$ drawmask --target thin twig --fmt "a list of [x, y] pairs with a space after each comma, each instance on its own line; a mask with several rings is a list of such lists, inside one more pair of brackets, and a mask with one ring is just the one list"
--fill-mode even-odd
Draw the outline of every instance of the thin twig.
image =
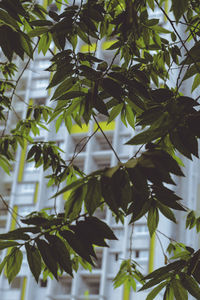
[[132, 260], [133, 248], [133, 240], [134, 226], [134, 222], [131, 226], [130, 242], [130, 253], [129, 257], [130, 261]]
[[159, 242], [163, 255], [165, 259], [165, 261], [166, 259], [168, 263], [169, 261], [169, 260], [166, 254], [165, 253], [164, 248], [162, 244], [161, 240], [157, 232], [155, 232], [157, 238]]
[[121, 163], [120, 159], [118, 155], [112, 145], [104, 132], [100, 126], [98, 121], [97, 120], [95, 116], [93, 116], [94, 119], [98, 127], [106, 140], [111, 149], [115, 155], [118, 161]]
[[[31, 60], [30, 56], [29, 58], [18, 78], [16, 81], [15, 85], [12, 92], [10, 99], [10, 106], [12, 103], [13, 97], [15, 94], [15, 92], [19, 83], [19, 82], [28, 66]], [[5, 124], [1, 137], [2, 135], [3, 137], [6, 130], [9, 116], [10, 109], [9, 109], [6, 117]], [[34, 53], [38, 45], [39, 41], [39, 38], [38, 41], [35, 46], [33, 50], [33, 54]]]
[[7, 210], [11, 215], [11, 216], [20, 228], [21, 226], [18, 221], [16, 217], [13, 215], [18, 215], [13, 209], [9, 207], [9, 206], [6, 202], [1, 194], [0, 193], [0, 197]]
[[[73, 162], [78, 155], [83, 151], [85, 147], [93, 136], [95, 135], [99, 128], [98, 128], [90, 135], [92, 136], [86, 137], [85, 137], [82, 139], [81, 140], [76, 146], [74, 152], [74, 153], [71, 160], [70, 161], [68, 167], [71, 165], [72, 165]], [[77, 153], [76, 154], [76, 149], [82, 140], [83, 141], [85, 139], [87, 138], [87, 141], [85, 143]]]
[[175, 27], [172, 20], [170, 19], [168, 15], [165, 11], [160, 5], [157, 0], [155, 0], [156, 3], [167, 19], [171, 25], [174, 31], [178, 37], [181, 42], [181, 43], [187, 54], [191, 59], [195, 65], [198, 71], [200, 72], [200, 68], [197, 63], [193, 57], [190, 53], [181, 37], [179, 33]]

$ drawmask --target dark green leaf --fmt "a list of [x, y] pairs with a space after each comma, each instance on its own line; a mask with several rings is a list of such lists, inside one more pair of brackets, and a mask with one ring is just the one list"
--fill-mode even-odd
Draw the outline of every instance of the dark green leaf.
[[61, 96], [67, 92], [65, 91], [68, 91], [76, 82], [76, 80], [77, 79], [69, 77], [71, 78], [68, 78], [61, 83], [56, 89], [51, 99], [52, 100], [57, 98]]
[[180, 275], [179, 275], [183, 286], [188, 290], [191, 295], [197, 299], [200, 299], [200, 290], [199, 286], [195, 280], [190, 276], [184, 273], [180, 273]]
[[160, 137], [163, 136], [167, 133], [168, 130], [165, 126], [163, 129], [161, 125], [160, 127], [153, 129], [148, 129], [145, 131], [140, 133], [131, 139], [127, 142], [126, 143], [126, 144], [133, 145], [145, 144], [155, 140]]
[[18, 229], [11, 231], [5, 234], [0, 234], [0, 240], [27, 240], [31, 239], [29, 238], [31, 237], [23, 232], [28, 232], [28, 228], [27, 230], [23, 228], [18, 228]]
[[72, 220], [76, 218], [80, 214], [82, 206], [83, 201], [85, 197], [87, 190], [87, 185], [82, 185], [72, 191], [67, 200], [65, 204], [65, 215], [66, 217], [71, 219]]
[[77, 238], [75, 234], [71, 231], [63, 230], [65, 231], [60, 231], [59, 233], [68, 243], [73, 250], [84, 259], [92, 265], [94, 265], [92, 260], [90, 256], [91, 252], [90, 253], [91, 249], [90, 250], [91, 245], [86, 243], [81, 242], [81, 240]]
[[27, 257], [28, 263], [31, 271], [36, 281], [37, 282], [38, 282], [42, 267], [41, 258], [40, 254], [37, 248], [33, 246], [29, 245], [31, 244], [26, 243], [25, 245]]
[[0, 250], [4, 250], [3, 249], [15, 246], [19, 245], [20, 244], [14, 241], [0, 241]]
[[104, 90], [105, 91], [112, 96], [117, 99], [120, 100], [123, 94], [123, 90], [120, 84], [117, 82], [109, 78], [104, 78], [101, 83], [101, 85]]
[[186, 289], [185, 289], [181, 283], [181, 281], [177, 279], [173, 279], [171, 282], [171, 285], [173, 289], [175, 298], [177, 299], [175, 300], [188, 300], [188, 293]]
[[54, 253], [56, 259], [59, 264], [63, 270], [72, 276], [72, 263], [70, 259], [70, 255], [63, 241], [58, 237], [54, 235], [48, 235], [44, 236], [46, 237], [50, 244]]
[[160, 284], [149, 293], [146, 299], [146, 300], [150, 300], [154, 299], [157, 295], [163, 288], [165, 285], [166, 287], [167, 282], [163, 282]]
[[85, 198], [85, 205], [88, 212], [91, 216], [93, 214], [97, 207], [99, 207], [101, 199], [101, 185], [99, 180], [95, 178], [93, 178], [89, 180], [87, 186], [87, 192]]
[[162, 281], [168, 278], [169, 278], [170, 275], [167, 273], [164, 274], [155, 279], [154, 278], [150, 280], [142, 286], [142, 288], [138, 291], [142, 291], [149, 288], [154, 286], [158, 284]]
[[155, 207], [150, 207], [148, 214], [147, 223], [150, 234], [152, 236], [156, 229], [158, 225], [159, 219], [159, 213], [157, 208]]
[[145, 279], [155, 278], [159, 278], [161, 276], [170, 272], [171, 271], [178, 271], [182, 269], [186, 266], [186, 261], [182, 260], [181, 260], [168, 264], [168, 265], [157, 269], [146, 276], [145, 275]]
[[39, 251], [45, 264], [49, 270], [54, 276], [57, 280], [58, 276], [57, 274], [58, 268], [57, 263], [54, 256], [51, 246], [46, 241], [41, 239], [37, 239], [36, 241], [38, 248]]
[[171, 209], [167, 207], [168, 206], [162, 204], [159, 202], [157, 202], [157, 206], [163, 215], [167, 218], [175, 223], [176, 223], [176, 219], [174, 214]]

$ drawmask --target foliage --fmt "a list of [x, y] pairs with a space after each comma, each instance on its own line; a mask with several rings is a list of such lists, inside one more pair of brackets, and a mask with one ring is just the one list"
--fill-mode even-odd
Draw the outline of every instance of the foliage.
[[[4, 269], [10, 283], [20, 271], [23, 253], [21, 249], [25, 249], [30, 270], [38, 283], [41, 272], [52, 275], [57, 279], [65, 272], [72, 276], [80, 264], [89, 269], [90, 265], [94, 266], [96, 257], [95, 246], [107, 247], [106, 239], [112, 240], [117, 238], [107, 224], [94, 216], [96, 210], [105, 206], [109, 208], [117, 221], [123, 222], [129, 215], [131, 224], [146, 215], [150, 237], [155, 234], [160, 219], [164, 216], [170, 221], [176, 223], [175, 210], [187, 213], [186, 228], [200, 230], [200, 219], [199, 214], [181, 204], [182, 199], [173, 191], [176, 176], [184, 176], [181, 166], [180, 154], [191, 160], [194, 156], [198, 157], [198, 142], [200, 131], [199, 95], [195, 98], [182, 92], [182, 87], [187, 80], [191, 80], [191, 93], [199, 87], [200, 55], [199, 31], [200, 17], [199, 2], [190, 0], [172, 0], [170, 14], [164, 8], [167, 0], [77, 1], [68, 5], [68, 1], [58, 1], [48, 0], [48, 5], [55, 4], [58, 10], [47, 9], [32, 0], [1, 0], [0, 5], [0, 45], [3, 55], [0, 65], [0, 119], [4, 126], [0, 140], [0, 166], [8, 175], [18, 147], [26, 149], [28, 143], [27, 162], [35, 162], [35, 168], [42, 166], [44, 170], [48, 170], [49, 185], [57, 185], [59, 189], [61, 183], [67, 182], [66, 186], [57, 192], [53, 197], [69, 192], [63, 213], [49, 215], [44, 211], [33, 212], [20, 221], [27, 225], [0, 235], [0, 250], [10, 248], [0, 265], [0, 273]], [[99, 130], [98, 114], [104, 115], [108, 124], [119, 116], [125, 125], [141, 130], [137, 135], [133, 129], [133, 137], [125, 144], [132, 145], [141, 145], [138, 151], [129, 161], [122, 163], [110, 144], [111, 149], [118, 159], [118, 164], [111, 168], [105, 168], [86, 175], [73, 164], [73, 160], [68, 164], [62, 157], [62, 150], [52, 142], [37, 141], [36, 137], [40, 134], [40, 129], [48, 130], [49, 124], [54, 124], [57, 133], [63, 121], [70, 134], [73, 123], [81, 127], [93, 119]], [[140, 290], [152, 288], [146, 300], [154, 299], [159, 292], [164, 289], [163, 300], [188, 299], [188, 293], [200, 300], [200, 277], [198, 271], [200, 264], [200, 252], [177, 242], [173, 242], [168, 247], [169, 253], [175, 253], [166, 265], [145, 276], [141, 274], [132, 258], [123, 261], [120, 269], [114, 280], [115, 288], [123, 284], [136, 290], [136, 281], [143, 285]], [[53, 105], [47, 106], [28, 103], [26, 117], [18, 122], [15, 128], [9, 131], [8, 123], [9, 113], [14, 110], [12, 102], [23, 74], [33, 57], [35, 52], [45, 55], [50, 52], [51, 57], [47, 71], [51, 75], [48, 88]], [[108, 50], [112, 58], [110, 63], [99, 58], [95, 49], [104, 39], [109, 43]], [[88, 47], [88, 53], [79, 52], [78, 40], [82, 40]], [[166, 26], [151, 15], [158, 10], [166, 21]], [[15, 57], [27, 62], [20, 74]], [[179, 30], [180, 23], [184, 28], [184, 38]], [[171, 74], [173, 69], [177, 69], [177, 76]]]

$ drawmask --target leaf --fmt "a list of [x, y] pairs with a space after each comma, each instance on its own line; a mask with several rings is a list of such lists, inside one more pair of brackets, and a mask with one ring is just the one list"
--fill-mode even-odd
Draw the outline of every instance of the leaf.
[[51, 99], [51, 100], [56, 99], [66, 93], [66, 91], [67, 91], [72, 88], [72, 86], [76, 83], [76, 79], [71, 77], [69, 78], [68, 78], [61, 83], [56, 89]]
[[154, 11], [155, 7], [154, 0], [147, 0], [147, 2], [150, 8]]
[[177, 23], [181, 17], [187, 9], [188, 8], [189, 0], [172, 0], [172, 10], [174, 14], [176, 21]]
[[173, 289], [175, 298], [177, 299], [175, 300], [188, 300], [188, 293], [186, 289], [185, 289], [181, 283], [181, 281], [177, 279], [173, 279], [171, 282], [171, 285]]
[[40, 36], [42, 34], [48, 32], [49, 28], [47, 27], [40, 27], [42, 28], [39, 27], [34, 29], [31, 30], [31, 32], [30, 30], [28, 34], [30, 38], [31, 37]]
[[72, 91], [68, 92], [63, 94], [63, 95], [56, 99], [56, 101], [59, 100], [68, 100], [77, 98], [86, 96], [87, 94], [85, 92], [79, 91]]
[[115, 98], [119, 100], [121, 100], [121, 98], [123, 94], [123, 90], [120, 84], [117, 82], [109, 78], [104, 78], [101, 83], [101, 85], [104, 90], [105, 91], [109, 94]]
[[21, 219], [21, 222], [29, 225], [39, 225], [37, 226], [43, 225], [48, 222], [48, 219], [45, 218], [40, 216], [29, 216], [31, 217], [27, 217], [26, 219]]
[[125, 108], [126, 112], [126, 117], [129, 124], [134, 130], [135, 128], [135, 116], [130, 106], [128, 105], [127, 104]]
[[121, 111], [124, 105], [125, 104], [121, 103], [116, 105], [115, 105], [109, 113], [109, 117], [107, 123], [108, 124], [116, 118], [117, 116]]
[[83, 179], [79, 179], [73, 182], [62, 189], [57, 193], [52, 196], [51, 198], [53, 198], [59, 196], [59, 195], [64, 193], [68, 191], [74, 189], [72, 188], [76, 188], [84, 184], [85, 182], [85, 178]]
[[87, 184], [87, 191], [84, 202], [87, 210], [90, 216], [91, 215], [92, 215], [96, 209], [98, 207], [99, 207], [102, 196], [101, 193], [101, 185], [99, 180], [95, 178], [93, 178], [89, 180]]
[[56, 259], [59, 264], [63, 270], [72, 276], [72, 263], [70, 259], [70, 255], [63, 241], [58, 237], [54, 235], [48, 235], [44, 236], [46, 237], [50, 244], [54, 253]]
[[200, 290], [199, 286], [195, 280], [190, 276], [185, 273], [180, 273], [180, 275], [179, 275], [183, 286], [188, 290], [191, 295], [197, 299], [200, 299]]
[[79, 215], [81, 211], [83, 201], [85, 197], [85, 195], [87, 191], [87, 185], [81, 185], [72, 191], [69, 197], [66, 201], [65, 206], [65, 215], [66, 217], [72, 219], [70, 220], [76, 219]]
[[166, 287], [166, 289], [164, 295], [164, 296], [163, 300], [174, 300], [174, 293], [172, 288], [170, 284]]
[[168, 278], [169, 278], [170, 275], [167, 273], [166, 273], [162, 275], [157, 278], [154, 279], [154, 278], [150, 280], [141, 287], [139, 291], [143, 291], [144, 290], [152, 287], [158, 284], [162, 281]]
[[187, 216], [186, 221], [186, 228], [190, 227], [188, 228], [190, 229], [194, 227], [196, 222], [195, 213], [194, 211], [190, 211]]
[[163, 288], [165, 285], [166, 287], [167, 282], [163, 282], [160, 284], [149, 293], [146, 299], [146, 300], [150, 300], [154, 299], [157, 295]]
[[39, 251], [45, 264], [49, 270], [54, 276], [57, 280], [58, 279], [58, 275], [57, 274], [58, 268], [57, 263], [55, 259], [53, 252], [52, 254], [52, 249], [48, 243], [44, 240], [40, 239], [37, 239], [36, 242]]
[[167, 218], [175, 223], [176, 223], [176, 219], [174, 214], [171, 209], [170, 209], [165, 205], [164, 205], [159, 202], [157, 202], [157, 206], [163, 215]]
[[158, 25], [149, 26], [152, 27], [150, 28], [159, 33], [170, 34], [171, 34], [171, 31], [170, 31], [163, 27]]
[[75, 252], [92, 265], [94, 266], [94, 264], [90, 256], [90, 243], [88, 247], [88, 245], [84, 243], [82, 243], [80, 239], [77, 239], [76, 235], [71, 231], [67, 230], [64, 230], [59, 232], [59, 234], [67, 241], [69, 245]]
[[165, 127], [160, 126], [160, 127], [153, 129], [147, 129], [147, 130], [140, 133], [131, 139], [127, 142], [125, 143], [131, 145], [135, 145], [146, 144], [152, 141], [153, 141], [158, 138], [165, 135], [167, 133], [168, 129]]
[[154, 279], [158, 278], [163, 275], [168, 273], [168, 275], [170, 271], [175, 271], [173, 270], [177, 271], [180, 270], [184, 268], [186, 264], [186, 261], [182, 260], [180, 260], [169, 264], [168, 265], [157, 269], [146, 276], [143, 278], [147, 279], [154, 278]]
[[42, 267], [41, 257], [39, 252], [37, 248], [33, 246], [29, 245], [31, 244], [26, 243], [25, 246], [29, 267], [37, 283], [39, 283], [38, 282]]
[[8, 280], [10, 284], [19, 272], [21, 267], [23, 256], [22, 251], [16, 247], [15, 247], [13, 248], [12, 248], [11, 252], [8, 257], [7, 260], [6, 272], [8, 279]]
[[100, 235], [104, 236], [104, 238], [112, 240], [117, 240], [117, 238], [109, 226], [104, 222], [95, 217], [89, 217], [85, 220], [87, 224], [93, 228], [93, 230], [99, 232], [99, 236]]
[[8, 254], [7, 257], [6, 255], [0, 265], [0, 274], [1, 274], [7, 262], [7, 260], [9, 256]]
[[148, 213], [147, 222], [148, 227], [150, 234], [150, 236], [152, 236], [156, 229], [158, 225], [159, 219], [159, 213], [157, 208], [151, 206]]
[[200, 84], [200, 74], [197, 74], [194, 79], [192, 86], [191, 92], [193, 92]]
[[15, 246], [20, 245], [19, 243], [12, 241], [0, 241], [0, 250], [4, 250], [3, 249]]
[[64, 80], [70, 75], [73, 74], [74, 64], [70, 63], [69, 62], [66, 66], [64, 65], [61, 72], [61, 70], [59, 70], [54, 74], [50, 83], [47, 88], [48, 89], [53, 87], [57, 85]]
[[0, 234], [0, 240], [19, 240], [17, 239], [22, 240], [29, 240], [30, 238], [31, 237], [23, 232], [25, 231], [26, 233], [26, 228], [24, 231], [24, 228], [18, 228], [18, 229], [11, 231], [5, 234]]

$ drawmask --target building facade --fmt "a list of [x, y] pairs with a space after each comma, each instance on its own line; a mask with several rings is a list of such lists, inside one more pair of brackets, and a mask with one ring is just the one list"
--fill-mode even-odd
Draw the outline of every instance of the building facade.
[[[41, 297], [45, 300], [128, 300], [145, 300], [147, 293], [143, 292], [136, 294], [132, 291], [128, 291], [122, 286], [114, 290], [112, 282], [123, 260], [130, 258], [130, 248], [132, 248], [132, 257], [141, 267], [140, 271], [145, 274], [164, 264], [164, 258], [161, 245], [165, 248], [169, 241], [162, 235], [150, 239], [145, 217], [136, 222], [133, 229], [127, 218], [124, 225], [120, 223], [116, 224], [111, 212], [106, 210], [95, 213], [110, 226], [118, 238], [118, 241], [109, 241], [109, 248], [104, 249], [100, 247], [96, 248], [98, 258], [97, 265], [92, 272], [80, 268], [73, 278], [67, 275], [62, 277], [59, 281], [49, 279], [45, 281], [41, 278], [37, 285], [28, 268], [26, 260], [23, 261], [22, 268], [15, 280], [9, 285], [4, 273], [0, 279], [0, 300], [33, 300]], [[0, 189], [2, 196], [13, 212], [15, 219], [8, 211], [5, 203], [0, 202], [0, 233], [17, 228], [16, 219], [20, 222], [20, 218], [31, 212], [46, 208], [50, 212], [54, 212], [54, 201], [51, 197], [57, 190], [53, 187], [47, 187], [46, 173], [40, 168], [35, 169], [33, 163], [25, 163], [28, 147], [24, 150], [18, 149], [15, 162], [11, 176], [0, 173], [1, 178]], [[50, 97], [46, 88], [48, 84], [49, 74], [43, 70], [49, 66], [50, 52], [45, 57], [41, 54], [35, 54], [34, 62], [30, 62], [29, 66], [25, 72], [16, 92], [13, 104], [15, 110], [9, 115], [8, 128], [14, 127], [18, 118], [25, 118], [28, 104], [48, 104]], [[97, 131], [80, 154], [76, 158], [74, 163], [87, 174], [97, 169], [112, 166], [117, 164], [116, 158], [101, 132]], [[57, 133], [53, 124], [50, 125], [49, 131], [40, 130], [40, 136], [35, 137], [35, 140], [44, 141], [55, 140], [57, 145], [64, 150], [63, 158], [69, 162], [73, 156], [77, 144], [80, 149], [84, 140], [93, 133], [96, 128], [92, 120], [88, 126], [84, 125], [82, 129], [74, 124], [70, 135], [63, 123]], [[133, 136], [133, 128], [125, 127], [119, 118], [107, 125], [103, 116], [98, 116], [99, 123], [122, 162], [126, 161], [136, 153], [137, 147], [127, 145], [121, 146]], [[193, 209], [197, 208], [199, 188], [199, 161], [186, 162], [188, 176], [178, 182], [178, 193], [183, 196]], [[183, 216], [178, 216], [180, 226], [175, 230], [163, 216], [158, 227], [165, 234], [186, 243], [190, 246], [197, 247], [199, 242], [194, 240], [195, 232], [185, 233]], [[111, 53], [105, 50], [105, 44], [102, 43], [99, 47], [97, 55], [104, 59], [109, 59]], [[57, 197], [57, 211], [63, 211], [66, 194]], [[80, 51], [87, 51], [87, 46], [80, 43]], [[22, 69], [26, 62], [19, 61], [18, 65]], [[0, 124], [0, 130], [3, 130], [3, 124]], [[2, 251], [1, 256], [5, 255], [6, 251]], [[157, 299], [163, 299], [161, 294]]]

